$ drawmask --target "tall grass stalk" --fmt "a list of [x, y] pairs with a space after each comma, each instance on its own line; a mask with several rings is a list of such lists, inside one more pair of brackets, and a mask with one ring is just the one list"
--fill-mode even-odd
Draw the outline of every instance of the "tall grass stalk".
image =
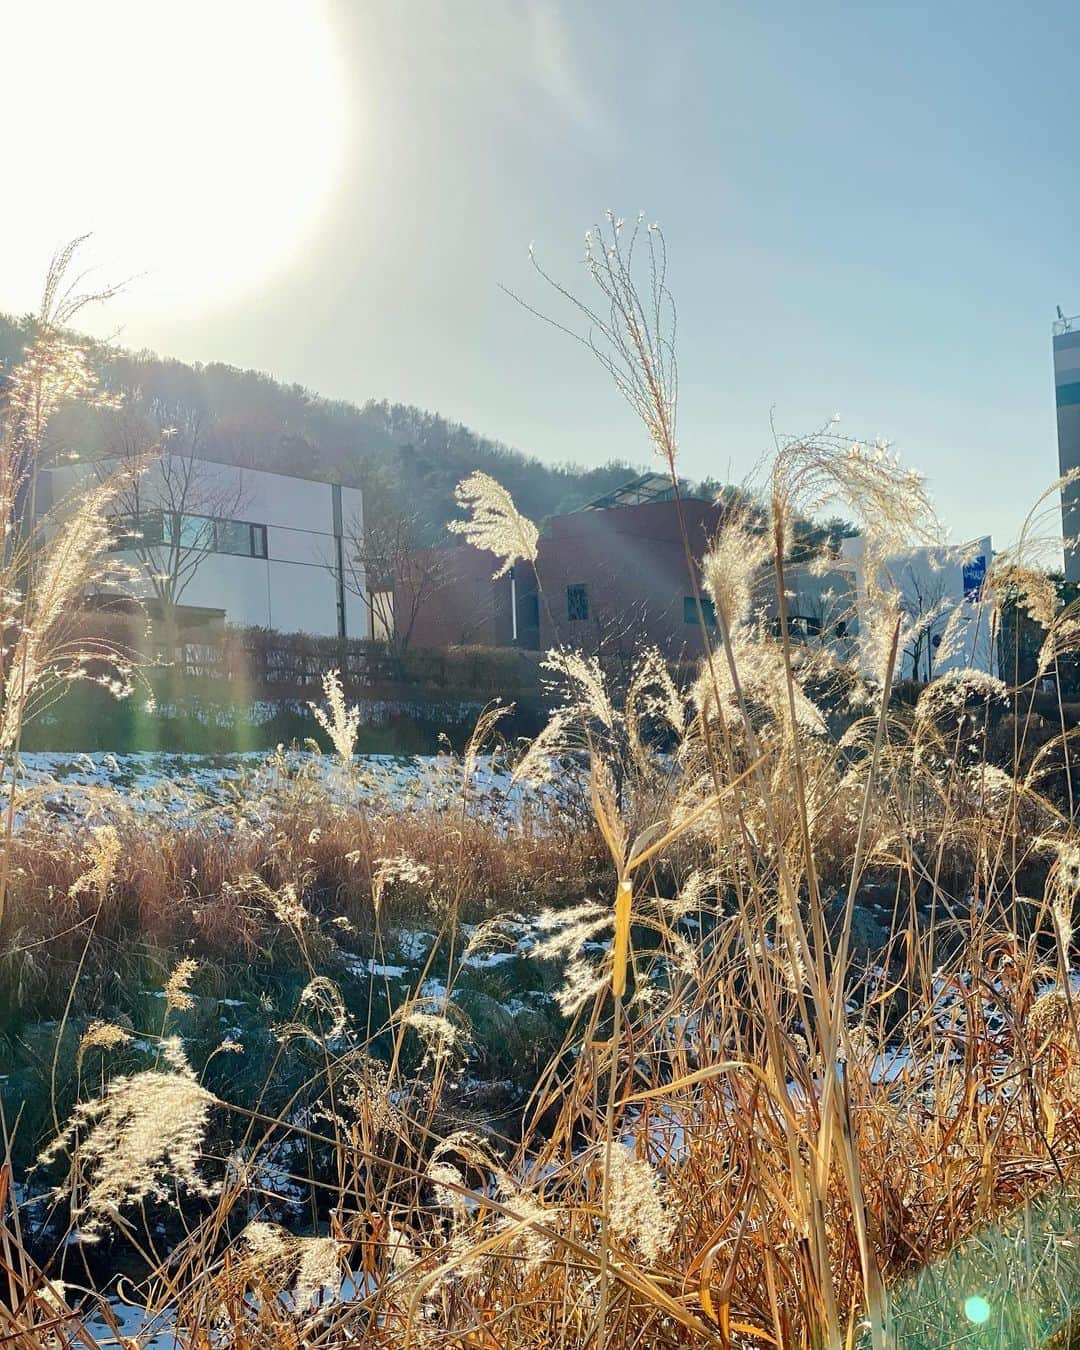
[[81, 241], [75, 240], [53, 257], [27, 351], [4, 376], [0, 404], [0, 622], [5, 635], [0, 661], [0, 785], [7, 791], [0, 869], [0, 921], [4, 914], [10, 880], [10, 844], [16, 816], [19, 753], [25, 721], [60, 696], [71, 680], [94, 680], [122, 697], [131, 691], [131, 657], [106, 641], [94, 640], [80, 619], [80, 604], [87, 594], [107, 583], [114, 592], [132, 579], [129, 571], [108, 557], [110, 510], [132, 477], [146, 470], [148, 457], [134, 457], [127, 467], [70, 501], [54, 503], [46, 513], [39, 509], [39, 481], [55, 415], [71, 403], [92, 404], [108, 401], [98, 388], [87, 345], [69, 336], [68, 326], [86, 306], [109, 298], [114, 291], [84, 292], [70, 274]]

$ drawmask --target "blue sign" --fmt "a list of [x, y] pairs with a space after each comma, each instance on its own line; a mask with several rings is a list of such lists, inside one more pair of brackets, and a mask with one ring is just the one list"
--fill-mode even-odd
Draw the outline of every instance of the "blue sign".
[[964, 599], [975, 604], [980, 598], [983, 584], [985, 580], [987, 568], [985, 555], [979, 555], [964, 563], [962, 568]]

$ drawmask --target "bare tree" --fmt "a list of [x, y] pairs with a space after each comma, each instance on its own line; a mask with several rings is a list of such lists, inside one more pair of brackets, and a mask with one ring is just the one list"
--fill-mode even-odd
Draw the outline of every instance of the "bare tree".
[[325, 566], [337, 576], [340, 567], [343, 588], [360, 599], [368, 615], [371, 636], [385, 641], [400, 656], [409, 648], [418, 618], [438, 592], [444, 588], [449, 580], [444, 561], [435, 550], [424, 547], [417, 518], [401, 509], [394, 486], [380, 473], [370, 470], [363, 485], [363, 512], [343, 521], [341, 557], [326, 557]]
[[[607, 613], [595, 612], [591, 618], [592, 641], [573, 644], [596, 658], [604, 671], [614, 682], [616, 688], [623, 691], [627, 688], [636, 664], [642, 653], [656, 644], [651, 627], [647, 601], [626, 603], [620, 610]], [[672, 656], [671, 652], [665, 651], [665, 656]]]
[[928, 682], [933, 678], [934, 638], [944, 629], [950, 608], [944, 572], [940, 568], [924, 574], [916, 565], [908, 564], [902, 569], [901, 610], [909, 621], [907, 637], [901, 668], [902, 672], [910, 661], [910, 678]]
[[132, 479], [116, 503], [116, 546], [133, 556], [158, 605], [165, 632], [175, 633], [178, 609], [189, 586], [211, 552], [220, 551], [265, 556], [265, 533], [256, 538], [252, 531], [261, 529], [238, 520], [244, 509], [245, 496], [239, 472], [207, 461], [205, 457], [210, 422], [205, 410], [190, 405], [153, 401], [146, 412], [120, 411], [112, 421], [107, 460], [99, 472], [114, 473], [117, 459], [123, 463], [137, 456], [148, 442], [158, 446], [161, 455], [144, 476]]
[[409, 648], [418, 618], [448, 580], [445, 566], [437, 551], [420, 547], [415, 520], [388, 503], [366, 502], [364, 517], [345, 522], [343, 546], [344, 585], [361, 599], [368, 611], [372, 636], [382, 636], [400, 656]]

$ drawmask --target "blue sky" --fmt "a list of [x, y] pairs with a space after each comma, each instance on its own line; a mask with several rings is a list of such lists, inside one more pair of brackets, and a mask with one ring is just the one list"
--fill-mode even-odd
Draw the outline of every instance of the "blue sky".
[[[109, 317], [123, 340], [187, 358], [231, 360], [345, 398], [389, 397], [429, 407], [550, 460], [649, 459], [642, 432], [588, 355], [522, 311], [498, 289], [501, 283], [550, 308], [526, 261], [530, 241], [552, 272], [581, 285], [581, 234], [608, 207], [627, 217], [641, 209], [664, 226], [679, 313], [680, 435], [685, 473], [743, 478], [770, 446], [770, 408], [782, 432], [810, 431], [838, 411], [844, 433], [890, 438], [905, 462], [928, 472], [941, 513], [957, 539], [991, 531], [999, 547], [1015, 532], [1026, 506], [1057, 473], [1049, 330], [1056, 305], [1080, 313], [1080, 175], [1078, 165], [1080, 6], [1063, 4], [638, 3], [634, 2], [337, 0], [326, 7], [342, 88], [341, 165], [306, 238], [255, 285], [184, 312], [120, 302]], [[293, 151], [281, 164], [286, 183], [303, 159]], [[287, 23], [286, 7], [267, 6], [266, 23]]]

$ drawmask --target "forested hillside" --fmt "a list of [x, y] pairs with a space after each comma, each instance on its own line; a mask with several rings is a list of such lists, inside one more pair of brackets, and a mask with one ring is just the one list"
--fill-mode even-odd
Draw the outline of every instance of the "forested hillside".
[[[421, 408], [371, 399], [362, 406], [322, 397], [298, 385], [285, 385], [265, 374], [217, 363], [191, 365], [147, 352], [133, 353], [93, 343], [105, 387], [124, 394], [129, 426], [132, 415], [142, 419], [151, 438], [160, 427], [177, 427], [181, 435], [198, 439], [199, 452], [209, 457], [277, 471], [323, 477], [369, 488], [375, 496], [392, 495], [415, 519], [418, 542], [441, 542], [446, 522], [454, 515], [453, 488], [459, 480], [478, 468], [490, 473], [510, 490], [523, 512], [536, 519], [578, 507], [625, 481], [639, 470], [622, 460], [594, 468], [547, 463]], [[108, 452], [122, 433], [115, 414], [78, 409], [59, 421], [55, 438], [61, 447], [84, 455]], [[0, 371], [21, 353], [30, 330], [29, 323], [0, 315]]]

